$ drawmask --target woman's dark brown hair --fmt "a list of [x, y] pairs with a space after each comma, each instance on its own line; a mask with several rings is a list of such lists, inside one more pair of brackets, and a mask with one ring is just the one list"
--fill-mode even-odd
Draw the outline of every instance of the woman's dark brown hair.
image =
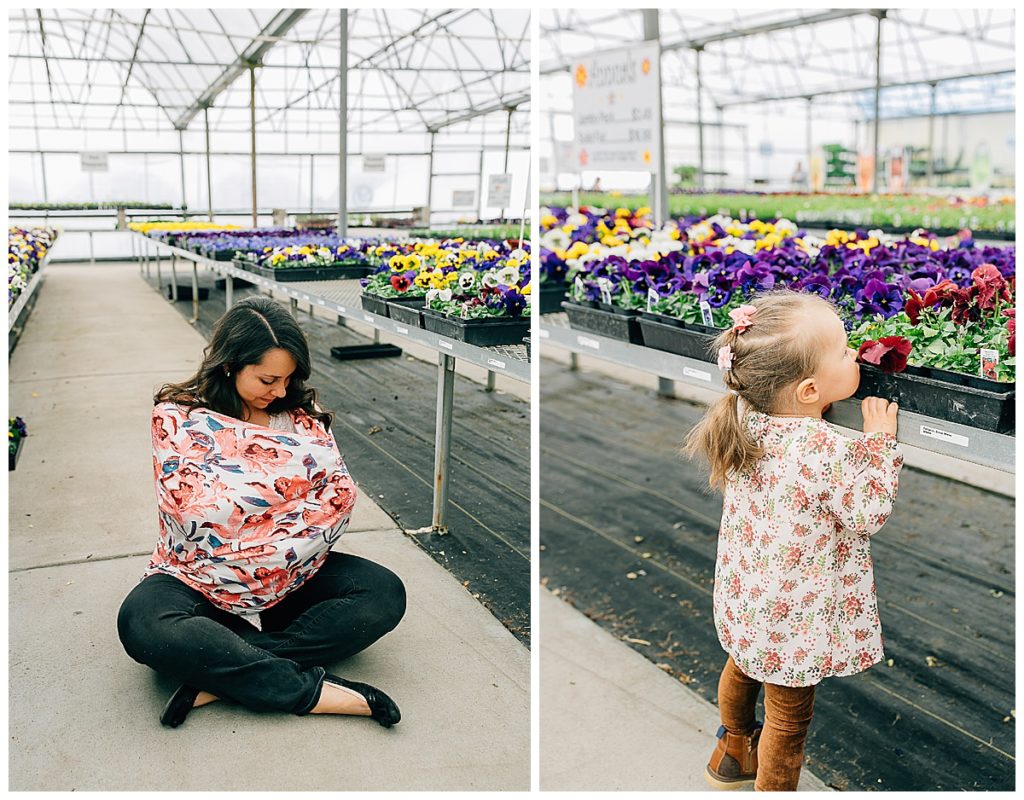
[[289, 380], [284, 397], [275, 399], [266, 409], [268, 415], [299, 408], [320, 421], [329, 430], [333, 417], [332, 411], [316, 410], [317, 396], [316, 390], [305, 385], [310, 376], [311, 365], [308, 344], [304, 334], [288, 311], [271, 298], [262, 296], [251, 296], [237, 303], [216, 321], [209, 345], [205, 348], [203, 360], [196, 374], [182, 383], [164, 384], [154, 397], [154, 404], [172, 402], [186, 409], [207, 408], [215, 412], [241, 419], [244, 405], [235, 388], [235, 374], [244, 367], [259, 363], [270, 349], [279, 348], [286, 350], [295, 360], [296, 368]]

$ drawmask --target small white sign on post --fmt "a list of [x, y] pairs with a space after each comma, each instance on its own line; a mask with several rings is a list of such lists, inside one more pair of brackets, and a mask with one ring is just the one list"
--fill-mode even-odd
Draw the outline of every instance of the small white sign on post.
[[661, 135], [660, 102], [660, 45], [656, 42], [646, 42], [627, 48], [596, 52], [576, 60], [573, 65], [575, 141], [574, 146], [575, 171], [590, 170], [624, 170], [650, 172], [657, 170]]
[[452, 197], [452, 207], [456, 209], [467, 208], [472, 208], [476, 207], [476, 190], [453, 190]]
[[511, 188], [512, 176], [509, 174], [493, 174], [489, 176], [488, 187], [488, 206], [502, 208], [509, 206], [511, 201]]
[[83, 172], [106, 172], [109, 170], [108, 161], [108, 153], [97, 151], [83, 151], [80, 153], [81, 161], [81, 168]]
[[386, 172], [386, 155], [382, 154], [365, 154], [363, 157], [363, 172]]

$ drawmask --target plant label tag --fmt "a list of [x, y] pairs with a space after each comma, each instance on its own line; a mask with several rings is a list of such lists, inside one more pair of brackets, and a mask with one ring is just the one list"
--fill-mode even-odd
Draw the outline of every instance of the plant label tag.
[[612, 301], [609, 281], [605, 278], [599, 278], [598, 281], [603, 303], [611, 305]]
[[687, 367], [683, 367], [683, 374], [688, 377], [694, 378], [711, 383], [711, 373]]
[[410, 330], [406, 327], [395, 324], [395, 329], [398, 334], [408, 335], [409, 331]]
[[440, 339], [438, 341], [438, 345], [448, 350], [453, 350], [452, 344], [444, 340]]
[[487, 363], [489, 365], [501, 369], [506, 369], [506, 364], [505, 362], [490, 358], [488, 358]]
[[708, 327], [714, 327], [714, 322], [710, 305], [706, 300], [702, 300], [699, 305], [704, 325]]
[[310, 295], [306, 294], [303, 294], [302, 296], [305, 301], [309, 301], [310, 299]]
[[326, 300], [322, 298], [318, 298], [317, 301], [318, 305], [323, 306], [327, 305], [326, 304]]
[[339, 312], [343, 315], [347, 315], [347, 308], [343, 306], [339, 306], [338, 308]]
[[600, 342], [585, 336], [578, 335], [576, 338], [577, 342], [580, 346], [587, 347], [596, 350], [600, 350]]
[[964, 436], [925, 425], [920, 425], [920, 435], [957, 445], [963, 447], [969, 447], [969, 438]]
[[997, 380], [997, 368], [999, 361], [999, 354], [997, 350], [983, 348], [979, 350], [980, 358], [980, 376], [992, 380]]
[[364, 314], [363, 316], [365, 321], [369, 323], [373, 323], [374, 319], [373, 315], [368, 314]]
[[575, 291], [581, 299], [585, 293], [585, 288], [582, 280], [578, 275], [575, 279], [574, 283]]
[[647, 294], [647, 312], [653, 312], [653, 306], [660, 298], [656, 290], [652, 288], [649, 288]]

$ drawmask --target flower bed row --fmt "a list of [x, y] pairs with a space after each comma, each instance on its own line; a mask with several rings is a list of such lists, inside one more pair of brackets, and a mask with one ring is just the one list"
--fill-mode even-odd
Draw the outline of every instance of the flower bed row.
[[[743, 219], [790, 219], [803, 226], [827, 228], [852, 226], [884, 229], [889, 232], [908, 232], [923, 227], [938, 235], [948, 235], [966, 227], [989, 238], [1013, 238], [1015, 231], [1015, 201], [1011, 195], [998, 198], [920, 195], [897, 195], [710, 193], [687, 193], [669, 196], [669, 212], [673, 217], [706, 216], [717, 213]], [[608, 193], [580, 193], [579, 202], [582, 206], [636, 209], [650, 204], [646, 195], [618, 196]], [[541, 200], [552, 206], [564, 206], [572, 203], [569, 194], [551, 194]]]
[[32, 275], [37, 271], [42, 260], [57, 238], [58, 232], [55, 228], [42, 228], [24, 229], [12, 226], [9, 230], [9, 309], [27, 287]]
[[[815, 292], [833, 303], [850, 332], [852, 346], [898, 337], [908, 343], [907, 363], [927, 379], [958, 386], [985, 381], [984, 391], [1001, 395], [990, 423], [1001, 430], [1012, 427], [1012, 398], [1015, 378], [1014, 247], [977, 247], [967, 231], [945, 243], [922, 232], [901, 239], [876, 231], [832, 231], [823, 239], [811, 237], [786, 220], [745, 222], [718, 216], [683, 226], [675, 222], [655, 230], [643, 209], [608, 215], [549, 208], [542, 221], [541, 267], [548, 279], [565, 273], [568, 283], [570, 325], [628, 341], [708, 361], [710, 339], [730, 323], [729, 313], [759, 292], [781, 289]], [[969, 409], [955, 419], [975, 424]], [[913, 395], [902, 406], [914, 411]], [[926, 414], [935, 409], [917, 405]], [[963, 397], [949, 403], [964, 405]]]
[[9, 207], [12, 210], [38, 210], [43, 211], [66, 210], [101, 210], [122, 208], [129, 209], [170, 210], [174, 208], [171, 204], [163, 203], [153, 203], [137, 201], [106, 201], [102, 202], [84, 202], [50, 203], [39, 202], [27, 203], [11, 203]]
[[516, 344], [528, 336], [530, 321], [530, 249], [528, 243], [502, 241], [472, 242], [454, 239], [448, 241], [383, 244], [373, 249], [373, 256], [382, 260], [374, 274], [363, 280], [363, 307], [375, 313], [390, 316], [399, 322], [479, 345]]

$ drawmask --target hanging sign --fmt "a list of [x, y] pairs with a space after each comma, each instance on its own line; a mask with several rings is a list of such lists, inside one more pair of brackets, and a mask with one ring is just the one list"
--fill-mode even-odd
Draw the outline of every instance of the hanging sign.
[[363, 157], [363, 172], [386, 172], [386, 155], [382, 154], [365, 154]]
[[488, 206], [502, 208], [510, 205], [511, 199], [511, 184], [512, 178], [511, 174], [493, 174], [489, 176], [488, 189]]
[[108, 153], [96, 151], [83, 151], [80, 153], [81, 159], [81, 168], [83, 172], [105, 172], [109, 170], [108, 161]]
[[472, 208], [476, 206], [476, 194], [475, 190], [454, 190], [452, 194], [452, 206], [457, 209], [466, 208]]
[[575, 172], [586, 170], [627, 170], [648, 172], [657, 171], [661, 134], [660, 103], [660, 48], [658, 42], [645, 42], [628, 48], [593, 53], [576, 60], [571, 68], [574, 90], [575, 154]]

